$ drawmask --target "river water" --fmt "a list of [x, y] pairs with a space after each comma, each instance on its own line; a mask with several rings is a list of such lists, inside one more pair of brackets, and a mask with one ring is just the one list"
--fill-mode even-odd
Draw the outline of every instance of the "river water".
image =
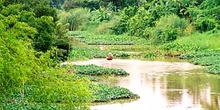
[[213, 75], [203, 72], [200, 66], [193, 65], [186, 62], [174, 62], [152, 61], [130, 60], [116, 59], [109, 61], [102, 59], [94, 59], [86, 61], [78, 62], [73, 63], [82, 65], [87, 64], [95, 64], [101, 66], [113, 68], [118, 68], [123, 69], [131, 75], [124, 77], [119, 77], [116, 82], [114, 81], [112, 85], [121, 86], [127, 88], [134, 93], [138, 94], [141, 97], [138, 99], [133, 101], [121, 103], [106, 104], [91, 106], [91, 110], [220, 110], [220, 77], [217, 75]]

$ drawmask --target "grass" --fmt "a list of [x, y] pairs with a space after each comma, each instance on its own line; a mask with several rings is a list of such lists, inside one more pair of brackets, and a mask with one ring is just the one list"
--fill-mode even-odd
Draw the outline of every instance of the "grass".
[[208, 32], [206, 33], [198, 33], [183, 37], [176, 40], [176, 41], [161, 45], [160, 48], [162, 50], [167, 51], [167, 53], [173, 53], [171, 54], [177, 53], [181, 54], [179, 58], [182, 59], [190, 59], [189, 61], [194, 64], [198, 65], [209, 66], [203, 71], [210, 73], [216, 74], [220, 74], [220, 51], [220, 41], [219, 43], [220, 36], [220, 32], [214, 33]]
[[71, 52], [70, 55], [70, 59], [75, 60], [82, 60], [96, 58], [106, 58], [108, 53], [110, 52], [113, 53], [115, 59], [116, 58], [127, 58], [131, 55], [125, 52], [120, 51], [116, 51], [104, 50], [106, 51], [101, 50], [97, 47], [80, 47], [74, 46], [76, 47], [73, 47]]
[[149, 43], [146, 39], [132, 36], [129, 36], [125, 34], [123, 35], [95, 35], [95, 34], [83, 31], [82, 32], [78, 31], [71, 31], [70, 33], [69, 31], [67, 35], [78, 38], [80, 38], [80, 41], [85, 43], [89, 45], [130, 45], [139, 44], [137, 45], [144, 44], [149, 44]]
[[220, 50], [220, 42], [218, 42], [220, 38], [220, 32], [213, 34], [207, 33], [199, 34], [201, 33], [194, 34], [180, 38], [173, 42], [165, 44], [161, 46], [161, 49], [169, 51], [173, 51], [190, 52], [194, 52], [205, 51], [216, 50]]

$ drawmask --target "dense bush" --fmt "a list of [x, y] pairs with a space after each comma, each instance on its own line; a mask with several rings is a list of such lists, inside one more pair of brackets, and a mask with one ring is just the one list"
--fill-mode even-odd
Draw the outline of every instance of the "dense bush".
[[[35, 51], [29, 47], [27, 42], [8, 36], [4, 32], [4, 38], [2, 35], [0, 38], [0, 46], [1, 49], [0, 54], [1, 58], [0, 59], [1, 62], [0, 67], [0, 74], [1, 72], [0, 81], [1, 86], [0, 88], [1, 92], [0, 93], [0, 103], [26, 102], [41, 103], [61, 103], [72, 104], [72, 106], [82, 106], [86, 102], [90, 102], [92, 99], [91, 93], [88, 89], [89, 80], [83, 79], [72, 79], [66, 80], [56, 76], [71, 76], [75, 74], [66, 74], [67, 72], [66, 70], [58, 67], [54, 67], [54, 65], [48, 54], [41, 54], [40, 58], [35, 57]], [[73, 99], [76, 98], [78, 99]]]
[[192, 22], [194, 22], [195, 26], [199, 31], [204, 32], [212, 30], [219, 30], [219, 26], [220, 22], [219, 23], [220, 17], [218, 16], [220, 13], [220, 5], [219, 7], [220, 2], [217, 0], [204, 0], [199, 6], [195, 7], [189, 7], [188, 10], [189, 14], [192, 19]]
[[137, 7], [127, 7], [123, 9], [121, 13], [121, 18], [116, 25], [111, 28], [115, 34], [119, 35], [120, 34], [126, 33], [128, 31], [127, 26], [127, 22], [130, 18], [134, 16], [137, 11]]
[[[28, 7], [22, 7], [28, 4], [20, 4], [18, 5], [11, 5], [5, 6], [0, 15], [1, 19], [0, 20], [0, 69], [0, 109], [25, 109], [25, 105], [24, 107], [23, 104], [27, 103], [27, 109], [33, 105], [31, 104], [39, 104], [39, 108], [41, 108], [41, 104], [45, 103], [45, 109], [47, 104], [51, 103], [57, 106], [62, 103], [68, 104], [73, 107], [88, 106], [84, 103], [91, 102], [93, 99], [92, 92], [88, 89], [90, 81], [84, 78], [79, 79], [69, 79], [67, 80], [57, 76], [70, 76], [74, 77], [74, 74], [66, 74], [67, 70], [64, 68], [60, 68], [51, 58], [51, 54], [54, 51], [50, 49], [54, 46], [54, 42], [58, 36], [54, 35], [57, 29], [55, 24], [56, 18], [46, 12], [50, 12], [49, 8], [44, 13], [40, 13], [41, 9], [43, 7], [48, 7], [47, 5], [41, 7], [38, 7], [34, 5], [33, 9], [38, 9], [40, 10], [33, 10]], [[26, 10], [20, 7], [27, 8]], [[33, 13], [38, 11], [39, 13]], [[50, 108], [50, 105], [47, 106]], [[37, 41], [39, 42], [32, 42]], [[17, 107], [19, 108], [12, 108]]]
[[200, 18], [198, 18], [195, 22], [195, 28], [198, 30], [202, 32], [204, 32], [216, 29], [218, 28], [218, 24], [216, 20], [212, 18], [202, 17]]
[[[10, 27], [11, 28], [13, 27], [22, 31], [17, 37], [20, 38], [25, 37], [25, 36], [31, 39], [30, 43], [34, 48], [35, 50], [45, 52], [56, 47], [62, 50], [68, 51], [68, 47], [62, 45], [68, 45], [68, 42], [62, 42], [62, 44], [58, 41], [63, 40], [67, 40], [67, 38], [63, 36], [66, 31], [66, 25], [62, 25], [61, 23], [57, 22], [58, 19], [57, 14], [55, 9], [50, 7], [47, 2], [40, 1], [36, 2], [33, 1], [33, 2], [29, 4], [23, 1], [9, 1], [11, 2], [15, 2], [5, 6], [4, 6], [0, 13], [1, 13], [3, 18], [2, 19], [4, 18], [4, 23]], [[66, 51], [66, 55], [64, 51], [65, 56], [58, 56], [62, 58], [58, 58], [61, 59], [66, 59], [63, 57], [66, 57], [68, 53]], [[30, 29], [24, 28], [26, 27], [30, 27], [33, 29]], [[16, 2], [21, 3], [21, 4], [15, 4]], [[22, 26], [26, 26], [23, 28], [22, 27]], [[26, 3], [22, 4], [23, 2], [24, 2]]]
[[182, 19], [175, 15], [169, 15], [167, 16], [163, 16], [157, 21], [156, 22], [155, 26], [152, 30], [149, 35], [151, 36], [149, 37], [155, 41], [153, 42], [160, 43], [164, 43], [176, 40], [179, 37], [184, 35], [184, 30], [187, 28], [188, 24], [186, 20], [184, 19]]
[[76, 8], [74, 9], [73, 9], [68, 12], [63, 11], [59, 14], [60, 18], [60, 20], [59, 21], [64, 24], [68, 23], [69, 25], [69, 29], [70, 31], [79, 30], [84, 24], [88, 22], [90, 17], [91, 17], [91, 14], [88, 9], [80, 8]]

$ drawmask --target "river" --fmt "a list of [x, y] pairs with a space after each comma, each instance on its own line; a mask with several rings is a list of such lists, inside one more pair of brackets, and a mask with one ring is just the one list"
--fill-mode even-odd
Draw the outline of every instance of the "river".
[[93, 64], [106, 67], [123, 69], [131, 75], [124, 77], [118, 77], [117, 82], [113, 81], [111, 85], [120, 86], [127, 88], [134, 93], [138, 94], [141, 97], [138, 99], [133, 101], [121, 103], [115, 103], [111, 104], [109, 103], [98, 105], [91, 106], [91, 110], [219, 110], [220, 100], [220, 76], [216, 75], [209, 74], [202, 71], [202, 67], [185, 62], [173, 62], [155, 61], [151, 61], [116, 59], [109, 61], [102, 59], [92, 59], [92, 60], [77, 62], [73, 63], [82, 65], [89, 64]]

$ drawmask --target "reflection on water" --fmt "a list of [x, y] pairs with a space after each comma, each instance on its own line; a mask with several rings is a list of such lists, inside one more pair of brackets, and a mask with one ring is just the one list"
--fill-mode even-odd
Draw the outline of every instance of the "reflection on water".
[[97, 59], [99, 60], [91, 60], [84, 62], [78, 62], [75, 64], [94, 64], [107, 67], [121, 68], [129, 72], [129, 76], [118, 79], [118, 81], [115, 85], [124, 87], [139, 95], [140, 99], [131, 102], [100, 105], [91, 107], [92, 110], [184, 110], [188, 109], [195, 110], [219, 110], [220, 100], [220, 77], [216, 75], [207, 74], [202, 72], [201, 70], [193, 71], [188, 71], [190, 70], [199, 68], [199, 66], [192, 65], [188, 63], [184, 62], [168, 62], [150, 61], [128, 60], [115, 60], [109, 61], [103, 60]]

